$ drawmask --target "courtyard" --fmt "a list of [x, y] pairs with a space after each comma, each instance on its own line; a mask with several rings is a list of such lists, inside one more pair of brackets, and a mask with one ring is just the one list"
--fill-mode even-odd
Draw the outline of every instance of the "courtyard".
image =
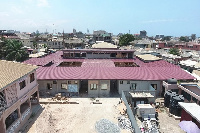
[[[113, 98], [71, 98], [70, 101], [73, 104], [52, 103], [48, 104], [49, 98], [43, 98], [39, 101], [44, 104], [40, 104], [40, 110], [36, 111], [37, 113], [33, 116], [31, 121], [30, 118], [22, 132], [35, 133], [62, 133], [66, 132], [75, 133], [83, 133], [81, 132], [90, 133], [94, 133], [98, 131], [95, 128], [96, 122], [102, 119], [106, 119], [113, 123], [117, 125], [118, 123], [118, 117], [121, 116], [120, 111], [121, 104], [119, 104], [120, 98], [117, 97]], [[174, 119], [173, 117], [169, 117], [166, 111], [163, 111], [158, 114], [160, 129], [159, 129], [161, 133], [169, 133], [171, 132], [184, 133], [178, 125], [179, 121]], [[125, 129], [121, 129], [121, 133], [131, 133], [131, 131]], [[94, 105], [93, 101], [100, 101]]]
[[[53, 132], [62, 133], [67, 132], [74, 133], [92, 133], [96, 132], [95, 127], [95, 123], [100, 120], [102, 119], [106, 119], [112, 122], [117, 125], [118, 123], [118, 119], [117, 119], [120, 115], [119, 111], [117, 107], [118, 104], [120, 99], [118, 98], [98, 98], [99, 102], [99, 104], [93, 104], [94, 99], [90, 98], [74, 98], [69, 100], [72, 102], [73, 101], [79, 104], [41, 104], [41, 108], [39, 113], [34, 116], [36, 119], [30, 123], [29, 128], [27, 125], [27, 131], [23, 131], [25, 132], [32, 133], [55, 133]], [[120, 129], [122, 133], [129, 133], [130, 131], [123, 129], [124, 130]]]

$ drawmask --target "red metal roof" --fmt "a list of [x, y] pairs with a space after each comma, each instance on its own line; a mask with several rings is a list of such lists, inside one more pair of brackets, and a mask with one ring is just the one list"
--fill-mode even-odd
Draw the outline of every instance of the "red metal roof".
[[183, 79], [194, 79], [194, 77], [188, 73], [181, 69], [177, 67], [40, 67], [37, 71], [37, 77], [39, 80], [50, 79], [77, 79], [110, 79], [131, 80], [165, 80], [170, 78]]
[[[163, 60], [155, 61], [147, 63], [145, 63], [137, 58], [133, 59], [63, 59], [61, 56], [63, 51], [59, 51], [55, 53], [42, 58], [32, 58], [24, 62], [24, 63], [37, 65], [41, 65], [42, 66], [38, 69], [37, 70], [37, 77], [39, 80], [54, 79], [60, 80], [63, 79], [77, 79], [75, 80], [84, 79], [108, 79], [129, 80], [165, 80], [170, 78], [183, 79], [194, 79], [196, 78], [183, 70], [178, 66], [174, 65]], [[69, 62], [71, 61], [77, 61], [82, 62], [82, 63], [81, 67], [56, 67], [62, 62]], [[134, 62], [140, 66], [141, 67], [115, 67], [114, 62]], [[50, 62], [51, 60], [54, 64], [49, 67], [41, 67], [44, 65]]]

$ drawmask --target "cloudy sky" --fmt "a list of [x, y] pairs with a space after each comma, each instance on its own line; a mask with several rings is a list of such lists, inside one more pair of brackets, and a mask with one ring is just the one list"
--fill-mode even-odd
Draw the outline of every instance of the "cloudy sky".
[[162, 0], [164, 1], [156, 0], [113, 0], [6, 0], [0, 0], [0, 29], [12, 30], [18, 30], [28, 32], [32, 32], [38, 30], [42, 32], [46, 31], [51, 32], [56, 29], [56, 32], [62, 32], [63, 30], [66, 32], [72, 32], [73, 27], [78, 31], [87, 32], [88, 28], [91, 34], [95, 30], [105, 30], [112, 33], [116, 34], [121, 33], [128, 33], [130, 29], [131, 34], [139, 33], [140, 30], [146, 30], [149, 36], [155, 36], [156, 34], [160, 34], [176, 36], [196, 34], [200, 37], [200, 0]]

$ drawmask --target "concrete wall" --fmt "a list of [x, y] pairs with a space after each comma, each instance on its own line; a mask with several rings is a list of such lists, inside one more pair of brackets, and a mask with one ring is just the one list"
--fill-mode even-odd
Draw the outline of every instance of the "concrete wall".
[[[122, 94], [122, 90], [125, 91], [131, 91], [130, 87], [131, 83], [135, 83], [137, 84], [136, 86], [136, 90], [134, 91], [149, 90], [149, 86], [152, 84], [157, 84], [156, 96], [159, 96], [161, 92], [162, 82], [163, 81], [130, 81], [130, 84], [127, 84], [127, 80], [118, 80], [118, 90], [120, 91], [118, 91], [120, 95]], [[123, 81], [123, 84], [120, 84], [120, 81]]]
[[[36, 75], [36, 71], [32, 72], [34, 73], [35, 80], [34, 81], [30, 83], [30, 74], [33, 74], [31, 73], [30, 73], [27, 75], [23, 77], [18, 80], [16, 85], [18, 98], [19, 98], [23, 97], [25, 93], [29, 92], [33, 87], [37, 85], [37, 82], [36, 77], [37, 79]], [[26, 86], [22, 89], [20, 91], [20, 89], [19, 83], [24, 80], [25, 80], [26, 84]]]
[[54, 49], [59, 49], [60, 47], [60, 49], [64, 48], [63, 42], [61, 41], [51, 41], [47, 42], [49, 48]]
[[[68, 92], [68, 91], [67, 89], [63, 89], [61, 88], [61, 84], [63, 83], [68, 85], [68, 81], [75, 81], [73, 80], [38, 80], [39, 87], [38, 87], [40, 92], [50, 92], [51, 95], [54, 95], [58, 93], [59, 92]], [[80, 86], [80, 82], [79, 80], [75, 80], [77, 81], [78, 92], [79, 92]], [[52, 89], [48, 89], [47, 87], [47, 83], [52, 84]], [[56, 81], [56, 84], [53, 84], [53, 81]]]
[[[100, 96], [109, 96], [110, 90], [110, 80], [88, 80], [88, 95], [91, 96], [95, 96], [93, 97]], [[92, 85], [90, 84], [97, 84], [97, 89], [95, 90], [91, 90], [90, 86]], [[105, 87], [108, 89], [103, 88]]]
[[[14, 103], [19, 99], [22, 98], [22, 97], [36, 86], [37, 86], [36, 73], [36, 71], [32, 72], [26, 75], [14, 82], [9, 86], [4, 89], [6, 97], [8, 107], [9, 106], [10, 106]], [[22, 89], [20, 91], [20, 85], [18, 84], [22, 81], [25, 80], [26, 86]], [[30, 83], [30, 74], [31, 74], [34, 73], [35, 79], [34, 81]]]

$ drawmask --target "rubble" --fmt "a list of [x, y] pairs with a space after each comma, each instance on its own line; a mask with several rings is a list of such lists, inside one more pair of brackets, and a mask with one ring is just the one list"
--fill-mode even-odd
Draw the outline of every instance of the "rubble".
[[98, 121], [97, 121], [95, 125], [95, 127], [98, 133], [120, 133], [121, 132], [119, 126], [118, 126], [110, 121], [106, 119], [102, 119]]
[[125, 116], [121, 116], [119, 117], [118, 118], [118, 125], [121, 129], [125, 129], [128, 130], [132, 132], [134, 132], [133, 128], [132, 127], [131, 122], [128, 117], [127, 119]]

